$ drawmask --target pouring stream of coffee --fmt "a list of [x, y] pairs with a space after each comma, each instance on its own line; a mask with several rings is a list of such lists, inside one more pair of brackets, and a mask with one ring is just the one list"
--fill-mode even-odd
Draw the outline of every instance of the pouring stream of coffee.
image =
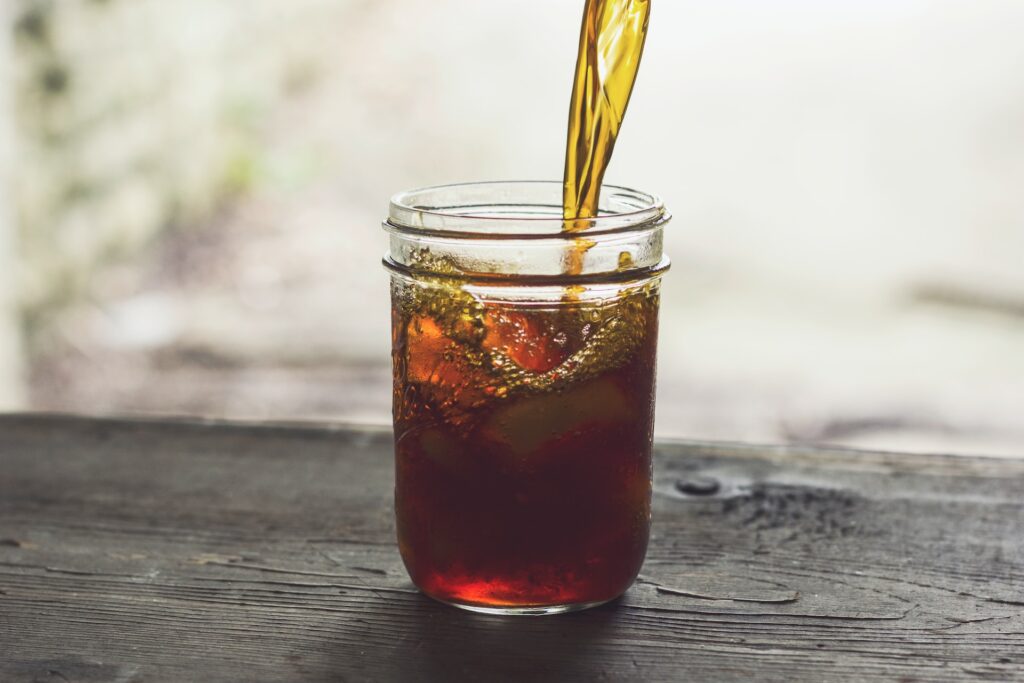
[[[563, 205], [564, 231], [577, 233], [587, 225], [585, 219], [598, 216], [601, 185], [624, 117], [638, 71], [648, 29], [650, 0], [586, 0], [579, 47], [579, 53], [570, 107], [564, 177]], [[566, 274], [582, 273], [583, 256], [591, 245], [585, 238], [578, 238], [566, 257]]]

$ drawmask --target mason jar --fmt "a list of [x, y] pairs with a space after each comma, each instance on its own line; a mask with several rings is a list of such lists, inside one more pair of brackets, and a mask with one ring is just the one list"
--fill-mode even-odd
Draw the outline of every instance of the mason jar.
[[393, 406], [396, 471], [395, 504], [399, 550], [412, 581], [429, 597], [474, 611], [507, 614], [548, 614], [592, 607], [618, 597], [634, 582], [644, 558], [650, 531], [655, 374], [660, 280], [669, 265], [661, 240], [670, 215], [656, 196], [622, 187], [604, 186], [598, 217], [563, 221], [560, 182], [494, 182], [440, 186], [395, 195], [384, 227], [391, 239], [384, 262], [391, 275], [394, 389]]

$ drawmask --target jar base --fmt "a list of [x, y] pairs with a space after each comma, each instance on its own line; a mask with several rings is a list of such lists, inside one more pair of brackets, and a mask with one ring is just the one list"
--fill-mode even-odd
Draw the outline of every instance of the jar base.
[[582, 603], [573, 603], [557, 605], [527, 606], [488, 606], [455, 602], [428, 596], [440, 603], [474, 613], [498, 616], [544, 616], [562, 614], [581, 611], [597, 607], [606, 604], [613, 600], [605, 600]]

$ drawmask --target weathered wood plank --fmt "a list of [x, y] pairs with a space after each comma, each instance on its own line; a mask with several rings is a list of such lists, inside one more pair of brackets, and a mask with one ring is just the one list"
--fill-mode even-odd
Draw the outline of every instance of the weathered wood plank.
[[[505, 619], [469, 614], [433, 603], [410, 586], [392, 541], [390, 433], [381, 430], [0, 416], [0, 681], [318, 680], [827, 680], [1024, 680], [1024, 461], [680, 443], [659, 446], [654, 536], [641, 581], [619, 603], [586, 613], [539, 619]], [[686, 496], [676, 482], [703, 475], [720, 483], [712, 496]]]

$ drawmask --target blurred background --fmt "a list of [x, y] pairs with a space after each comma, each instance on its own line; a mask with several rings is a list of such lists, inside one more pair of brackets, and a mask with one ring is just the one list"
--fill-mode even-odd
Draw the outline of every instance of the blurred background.
[[[566, 115], [583, 0], [520, 0], [512, 4], [433, 0], [5, 0], [0, 13], [0, 409], [112, 414], [181, 414], [250, 419], [390, 422], [387, 278], [379, 265], [387, 198], [399, 189], [464, 180], [561, 177]], [[667, 240], [674, 265], [664, 288], [657, 427], [660, 435], [1024, 456], [1024, 10], [1020, 0], [719, 1], [656, 1], [644, 64], [608, 180], [661, 194], [675, 215]]]

